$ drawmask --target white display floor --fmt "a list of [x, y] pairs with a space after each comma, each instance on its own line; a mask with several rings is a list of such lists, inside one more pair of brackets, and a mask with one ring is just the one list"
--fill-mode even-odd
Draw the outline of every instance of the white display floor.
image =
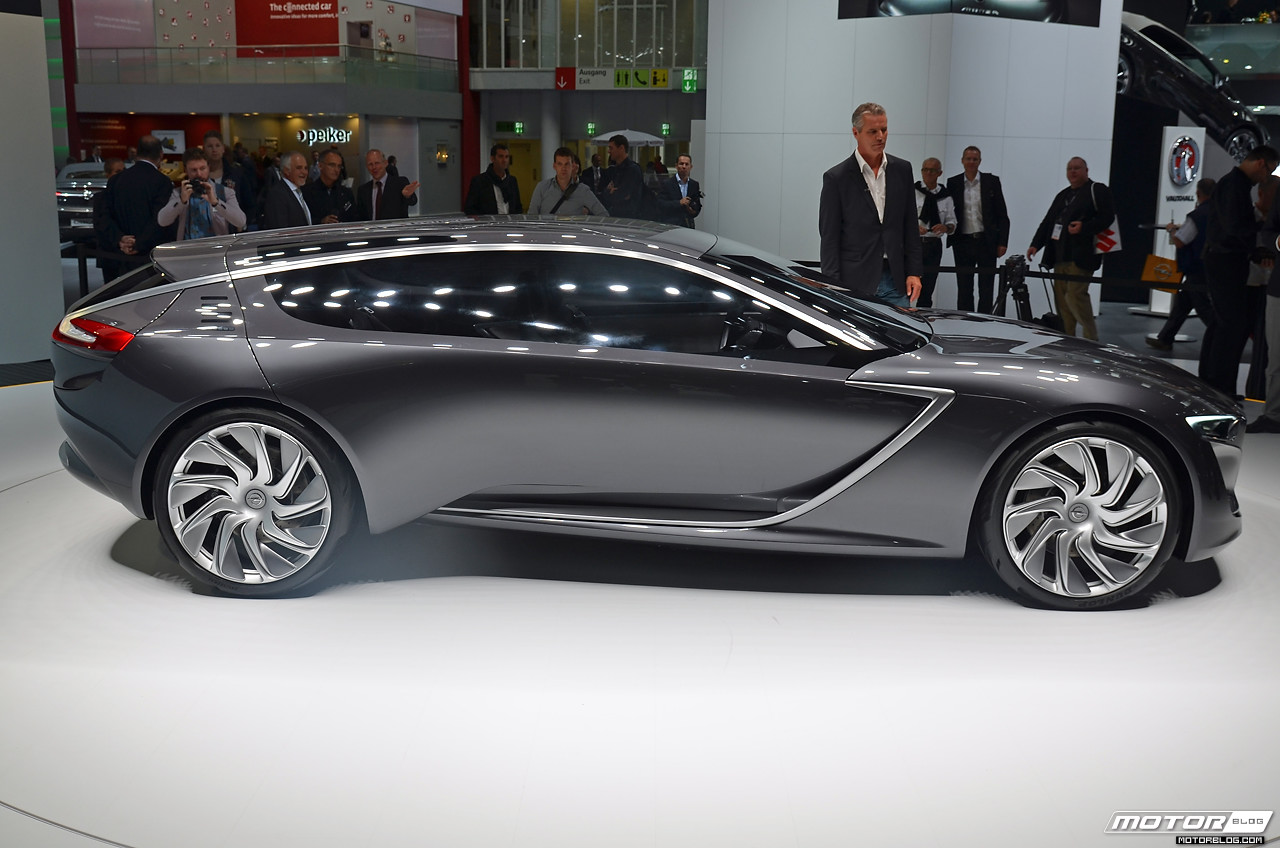
[[351, 551], [358, 566], [311, 597], [280, 601], [230, 600], [195, 594], [162, 550], [156, 530], [60, 470], [50, 384], [0, 388], [0, 845], [16, 848], [222, 848], [446, 846], [450, 848], [724, 848], [875, 845], [1141, 848], [1174, 840], [1103, 835], [1113, 811], [1280, 810], [1280, 436], [1250, 435], [1239, 494], [1246, 520], [1244, 535], [1214, 561], [1175, 568], [1154, 604], [1121, 611], [1071, 614], [1029, 610], [1008, 599], [979, 561], [923, 563], [708, 552], [431, 526], [405, 527]]

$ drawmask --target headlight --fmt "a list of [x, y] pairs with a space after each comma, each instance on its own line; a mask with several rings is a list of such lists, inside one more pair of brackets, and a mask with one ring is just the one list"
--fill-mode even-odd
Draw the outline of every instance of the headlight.
[[1235, 441], [1239, 435], [1239, 427], [1243, 425], [1244, 421], [1241, 417], [1234, 415], [1200, 415], [1186, 417], [1187, 424], [1200, 435], [1207, 438], [1224, 441]]

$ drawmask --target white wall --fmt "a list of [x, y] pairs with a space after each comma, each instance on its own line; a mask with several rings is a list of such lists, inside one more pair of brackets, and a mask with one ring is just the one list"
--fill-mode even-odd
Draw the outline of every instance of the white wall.
[[[878, 101], [889, 111], [889, 151], [918, 165], [928, 155], [942, 158], [946, 177], [959, 173], [962, 148], [974, 143], [984, 150], [983, 170], [1001, 175], [1012, 220], [1010, 251], [1024, 252], [1054, 194], [1065, 185], [1065, 162], [1072, 156], [1084, 156], [1095, 179], [1108, 180], [1114, 101], [1114, 73], [1121, 0], [1103, 0], [1101, 27], [1093, 28], [953, 15], [837, 20], [835, 3], [801, 0], [710, 0], [706, 144], [702, 178], [708, 197], [699, 226], [798, 259], [818, 258], [817, 209], [823, 171], [852, 154], [851, 111], [861, 101]], [[953, 306], [954, 288], [939, 285], [940, 305]]]
[[[419, 160], [419, 123], [418, 119], [379, 117], [364, 115], [360, 123], [365, 130], [361, 159], [354, 169], [348, 166], [348, 176], [354, 176], [356, 186], [370, 179], [364, 164], [364, 155], [371, 149], [380, 149], [387, 157], [396, 156], [398, 173], [412, 182], [419, 179], [421, 164]], [[411, 216], [421, 214], [421, 203], [408, 211]]]
[[7, 116], [0, 134], [0, 160], [8, 164], [0, 206], [0, 252], [6, 259], [0, 275], [0, 363], [22, 363], [49, 358], [49, 335], [63, 313], [62, 277], [59, 250], [48, 76], [43, 19], [35, 14], [28, 15], [0, 12], [0, 54], [4, 55], [5, 83], [0, 89], [0, 114]]

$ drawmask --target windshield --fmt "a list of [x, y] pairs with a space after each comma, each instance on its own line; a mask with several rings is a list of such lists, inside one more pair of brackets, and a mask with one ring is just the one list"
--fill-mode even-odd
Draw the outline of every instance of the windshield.
[[1141, 30], [1145, 36], [1180, 60], [1202, 79], [1213, 85], [1219, 75], [1206, 56], [1186, 41], [1172, 32], [1158, 25], [1153, 25]]
[[906, 311], [879, 301], [857, 297], [834, 281], [815, 270], [788, 259], [722, 238], [704, 258], [723, 265], [734, 271], [831, 318], [856, 332], [870, 336], [879, 343], [901, 351], [912, 350], [926, 344], [931, 336], [930, 324]]

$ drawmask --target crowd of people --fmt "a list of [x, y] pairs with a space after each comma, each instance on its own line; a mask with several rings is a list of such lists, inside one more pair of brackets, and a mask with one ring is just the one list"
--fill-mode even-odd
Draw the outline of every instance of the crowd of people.
[[[981, 171], [982, 151], [972, 144], [961, 153], [961, 172], [942, 182], [942, 162], [933, 156], [923, 161], [919, 181], [913, 181], [911, 163], [887, 153], [888, 115], [881, 105], [866, 102], [855, 109], [851, 122], [856, 145], [852, 156], [824, 173], [819, 205], [821, 271], [855, 293], [903, 307], [932, 307], [944, 243], [954, 251], [957, 309], [991, 314], [1004, 311], [995, 290], [996, 264], [1008, 251], [1010, 220], [999, 175]], [[153, 247], [166, 241], [221, 235], [240, 230], [403, 218], [416, 203], [419, 183], [399, 175], [393, 158], [374, 148], [364, 158], [369, 180], [349, 189], [343, 155], [335, 148], [307, 157], [291, 151], [259, 168], [239, 145], [229, 151], [217, 131], [183, 154], [184, 178], [176, 185], [159, 170], [163, 152], [156, 137], [141, 138], [132, 167], [117, 159], [103, 163], [111, 179], [96, 201], [94, 217], [106, 279], [145, 262]], [[1192, 308], [1207, 324], [1199, 368], [1201, 378], [1228, 394], [1235, 394], [1239, 359], [1251, 335], [1260, 350], [1280, 334], [1280, 204], [1274, 203], [1280, 152], [1263, 145], [1217, 182], [1203, 180], [1197, 187], [1198, 207], [1183, 223], [1170, 229], [1189, 288], [1177, 295], [1169, 322], [1149, 343], [1166, 351]], [[693, 228], [703, 199], [688, 153], [678, 156], [675, 178], [659, 176], [667, 169], [655, 158], [646, 171], [632, 158], [628, 138], [620, 134], [609, 139], [607, 168], [596, 155], [585, 173], [577, 155], [565, 146], [553, 152], [554, 175], [534, 186], [528, 215], [595, 215], [647, 219]], [[1052, 269], [1054, 304], [1066, 334], [1099, 339], [1087, 280], [1102, 264], [1095, 239], [1112, 226], [1116, 214], [1108, 186], [1090, 179], [1087, 161], [1073, 156], [1066, 164], [1067, 186], [1054, 196], [1024, 255]], [[462, 208], [466, 215], [525, 214], [508, 146], [500, 141], [491, 147], [489, 167], [472, 179]], [[1267, 409], [1255, 426], [1280, 433], [1280, 357], [1273, 357], [1266, 376]]]
[[[100, 148], [94, 148], [94, 161], [102, 161], [109, 182], [95, 200], [94, 223], [105, 280], [146, 262], [153, 247], [168, 241], [218, 236], [249, 229], [266, 229], [404, 218], [418, 202], [419, 183], [399, 175], [394, 158], [374, 148], [364, 156], [368, 180], [351, 189], [343, 155], [337, 147], [313, 152], [310, 162], [302, 152], [292, 151], [274, 156], [263, 150], [257, 160], [239, 143], [228, 149], [218, 131], [208, 132], [201, 146], [188, 149], [182, 155], [183, 174], [176, 184], [161, 169], [164, 151], [158, 138], [144, 135], [128, 160], [100, 158]], [[598, 215], [652, 219], [693, 228], [703, 197], [697, 181], [690, 178], [692, 159], [687, 153], [678, 158], [675, 178], [646, 178], [630, 155], [628, 138], [618, 134], [609, 141], [610, 167], [601, 169], [598, 155], [593, 158], [593, 167], [583, 176], [578, 155], [564, 146], [554, 151], [555, 175], [535, 186], [529, 214]], [[517, 179], [508, 172], [511, 158], [508, 146], [499, 142], [490, 151], [490, 166], [471, 181], [463, 209], [467, 215], [520, 214], [524, 211]]]
[[[972, 145], [961, 154], [963, 172], [940, 184], [941, 164], [937, 158], [924, 159], [920, 182], [912, 183], [911, 163], [887, 153], [888, 117], [882, 105], [864, 102], [851, 116], [856, 145], [853, 155], [824, 174], [819, 209], [822, 272], [861, 296], [873, 296], [902, 307], [932, 305], [937, 273], [925, 273], [940, 260], [944, 235], [955, 253], [958, 309], [974, 310], [973, 279], [977, 277], [977, 311], [987, 313], [1001, 311], [993, 296], [996, 261], [1007, 252], [1010, 222], [998, 176], [980, 171], [981, 151]], [[1199, 363], [1199, 377], [1227, 395], [1236, 397], [1240, 359], [1252, 335], [1256, 362], [1265, 362], [1265, 410], [1249, 429], [1253, 432], [1280, 432], [1280, 355], [1266, 357], [1265, 350], [1280, 351], [1280, 203], [1273, 202], [1280, 180], [1271, 174], [1280, 166], [1280, 151], [1261, 145], [1218, 181], [1204, 180], [1196, 187], [1200, 205], [1179, 227], [1171, 227], [1190, 289], [1178, 296], [1170, 321], [1151, 345], [1168, 350], [1178, 326], [1194, 308], [1207, 325]], [[1108, 186], [1090, 179], [1086, 160], [1073, 156], [1066, 164], [1067, 185], [1052, 200], [1027, 249], [1028, 260], [1044, 250], [1040, 264], [1053, 269], [1055, 308], [1066, 334], [1099, 339], [1087, 280], [1102, 264], [1096, 240], [1116, 219]]]

